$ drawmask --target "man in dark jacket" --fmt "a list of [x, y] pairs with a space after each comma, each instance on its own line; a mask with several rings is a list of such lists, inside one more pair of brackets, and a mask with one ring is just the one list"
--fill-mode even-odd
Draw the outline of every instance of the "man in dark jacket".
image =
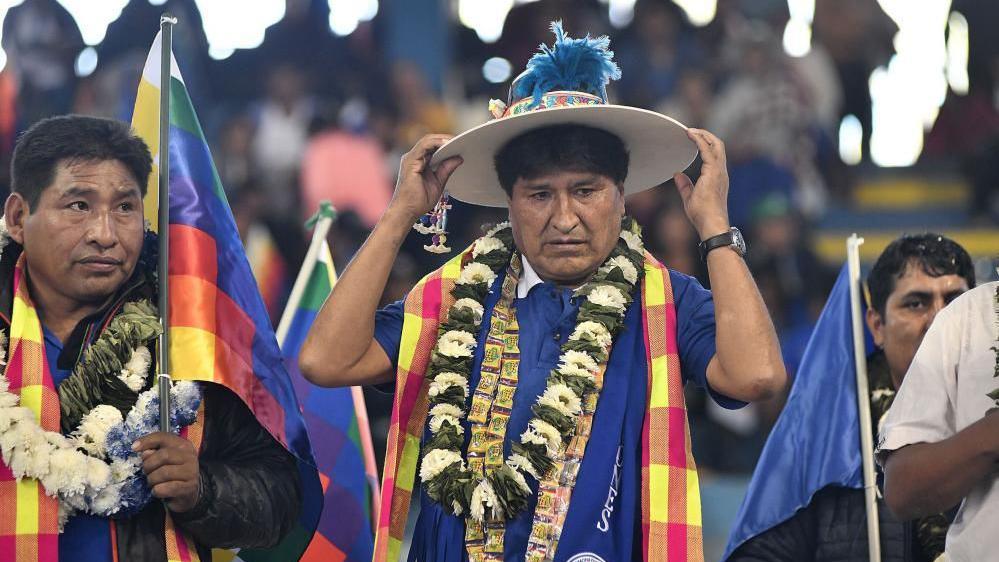
[[[108, 404], [125, 416], [137, 406], [139, 393], [153, 387], [149, 340], [142, 347], [118, 336], [115, 319], [127, 313], [155, 326], [155, 260], [151, 236], [144, 234], [143, 197], [152, 165], [148, 148], [123, 122], [68, 115], [40, 121], [20, 138], [12, 162], [12, 193], [5, 204], [0, 252], [0, 330], [12, 341], [26, 341], [25, 314], [40, 325], [44, 356], [37, 362], [20, 361], [23, 377], [8, 367], [2, 395], [19, 394], [21, 406], [31, 407], [27, 377], [42, 381], [42, 405], [48, 396], [58, 396], [58, 409], [42, 407], [31, 421], [43, 427], [50, 443], [71, 443], [66, 455], [88, 453], [87, 462], [111, 460], [102, 452], [89, 450], [79, 436], [95, 431], [92, 414]], [[19, 541], [22, 520], [35, 525], [38, 549], [16, 547], [13, 561], [57, 562], [166, 561], [171, 549], [195, 549], [202, 562], [211, 560], [211, 547], [272, 547], [292, 528], [300, 507], [301, 494], [295, 458], [263, 428], [240, 398], [222, 386], [201, 384], [203, 413], [183, 437], [170, 433], [150, 433], [134, 442], [140, 468], [155, 499], [128, 511], [87, 496], [85, 510], [68, 501], [42, 469], [57, 469], [57, 454], [28, 470], [6, 449], [0, 473], [11, 473], [21, 486], [46, 487], [38, 514], [17, 512]], [[23, 505], [14, 488], [0, 486], [1, 505]], [[58, 503], [58, 530], [45, 515], [54, 498]], [[90, 350], [101, 347], [114, 356], [113, 361], [96, 361]], [[5, 337], [0, 339], [4, 355], [13, 365], [16, 358]], [[58, 531], [57, 546], [48, 541]], [[192, 433], [202, 434], [198, 447]], [[140, 311], [153, 310], [145, 319]]]
[[[868, 358], [868, 373], [875, 440], [879, 424], [887, 412], [918, 347], [937, 312], [955, 298], [975, 285], [974, 272], [970, 257], [960, 245], [942, 235], [929, 234], [902, 236], [891, 243], [878, 258], [867, 279], [871, 303], [866, 320], [879, 351]], [[745, 542], [729, 557], [729, 561], [860, 562], [869, 560], [866, 526], [865, 494], [863, 490], [830, 486], [817, 492], [808, 504], [788, 520]], [[897, 521], [879, 498], [878, 505], [882, 560], [904, 562], [932, 562], [943, 552], [946, 533], [951, 519], [948, 515], [938, 514], [907, 522]]]

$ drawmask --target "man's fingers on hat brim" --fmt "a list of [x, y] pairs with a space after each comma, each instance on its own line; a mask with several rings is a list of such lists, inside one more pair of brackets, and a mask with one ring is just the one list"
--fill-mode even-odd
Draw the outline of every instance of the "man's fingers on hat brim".
[[422, 137], [407, 154], [407, 156], [416, 157], [423, 157], [429, 151], [434, 151], [451, 139], [453, 135], [445, 134], [430, 134]]
[[435, 167], [434, 173], [438, 181], [443, 185], [446, 183], [450, 176], [463, 162], [463, 158], [458, 155], [447, 158]]
[[713, 135], [702, 130], [690, 129], [688, 136], [697, 146], [702, 155], [702, 161], [706, 157], [712, 159], [723, 154], [724, 147], [722, 141]]

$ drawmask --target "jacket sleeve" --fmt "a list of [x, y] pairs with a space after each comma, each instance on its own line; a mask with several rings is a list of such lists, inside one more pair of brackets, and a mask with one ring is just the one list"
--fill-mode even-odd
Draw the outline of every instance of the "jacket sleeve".
[[817, 524], [815, 511], [820, 508], [813, 502], [797, 512], [789, 519], [746, 541], [728, 558], [728, 562], [799, 562], [813, 559], [815, 553]]
[[301, 506], [301, 492], [296, 459], [263, 428], [241, 399], [224, 387], [206, 383], [204, 390], [206, 421], [203, 445], [199, 458], [202, 492], [198, 503], [188, 512], [170, 514], [178, 525], [197, 542], [212, 548], [266, 548], [276, 545], [295, 524]]

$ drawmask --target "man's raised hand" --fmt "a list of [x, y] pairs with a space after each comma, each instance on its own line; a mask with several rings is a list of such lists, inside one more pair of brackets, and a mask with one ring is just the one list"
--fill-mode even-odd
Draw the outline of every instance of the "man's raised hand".
[[697, 145], [702, 161], [701, 172], [695, 185], [686, 174], [681, 172], [674, 175], [674, 180], [678, 191], [682, 199], [686, 214], [702, 240], [728, 231], [730, 227], [727, 208], [727, 197], [729, 184], [724, 143], [717, 137], [706, 130], [689, 128], [686, 135]]
[[460, 156], [451, 157], [432, 168], [428, 165], [435, 151], [451, 139], [452, 135], [440, 134], [430, 134], [423, 137], [401, 159], [397, 184], [390, 208], [402, 212], [409, 222], [414, 222], [421, 216], [431, 210], [439, 199], [451, 174], [463, 162]]

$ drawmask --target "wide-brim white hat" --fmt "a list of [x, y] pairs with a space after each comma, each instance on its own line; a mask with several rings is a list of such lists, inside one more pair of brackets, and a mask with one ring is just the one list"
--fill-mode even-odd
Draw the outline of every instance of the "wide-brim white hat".
[[686, 136], [686, 126], [670, 117], [641, 108], [593, 102], [587, 94], [579, 92], [551, 92], [552, 96], [575, 98], [583, 103], [557, 105], [553, 103], [495, 119], [473, 128], [455, 137], [436, 151], [431, 160], [432, 167], [451, 156], [462, 156], [463, 162], [450, 177], [446, 187], [449, 194], [458, 200], [482, 206], [507, 207], [508, 198], [499, 181], [494, 162], [495, 154], [511, 140], [528, 131], [549, 126], [571, 124], [588, 126], [610, 132], [622, 140], [630, 156], [628, 172], [623, 188], [626, 196], [660, 185], [688, 167], [697, 155], [696, 145]]

